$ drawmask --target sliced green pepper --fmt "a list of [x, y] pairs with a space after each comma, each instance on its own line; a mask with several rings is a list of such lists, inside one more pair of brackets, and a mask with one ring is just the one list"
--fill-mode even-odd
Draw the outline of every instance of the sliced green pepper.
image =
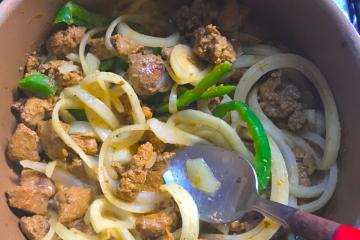
[[228, 85], [218, 85], [220, 86], [215, 86], [208, 89], [203, 93], [201, 95], [199, 99], [212, 99], [212, 98], [224, 96], [226, 94], [228, 94], [236, 90], [236, 86]]
[[87, 28], [91, 28], [96, 27], [103, 26], [109, 23], [110, 22], [108, 18], [106, 17], [89, 11], [84, 8], [73, 2], [69, 1], [60, 8], [62, 9], [59, 10], [54, 22], [55, 24], [63, 22], [69, 25], [83, 26]]
[[45, 99], [52, 95], [56, 93], [57, 89], [55, 80], [54, 80], [50, 78], [46, 75], [39, 73], [34, 73], [32, 74], [27, 76], [20, 80], [18, 84], [19, 88], [36, 97]]
[[261, 122], [258, 118], [249, 108], [246, 104], [240, 101], [231, 101], [220, 105], [213, 111], [213, 115], [222, 118], [230, 111], [237, 110], [241, 116], [242, 120], [246, 122], [250, 133], [253, 139], [255, 151], [255, 156], [253, 161], [253, 165], [255, 169], [257, 175], [258, 183], [258, 189], [260, 193], [264, 191], [267, 187], [269, 183], [271, 171], [271, 152], [268, 138], [265, 130]]
[[[209, 74], [202, 79], [193, 89], [185, 91], [178, 99], [177, 102], [177, 107], [178, 109], [182, 109], [187, 106], [191, 104], [192, 102], [197, 101], [200, 97], [202, 93], [203, 93], [209, 88], [214, 85], [221, 79], [231, 70], [232, 64], [226, 61], [226, 62], [216, 65]], [[155, 111], [159, 113], [163, 113], [168, 111], [168, 104], [163, 104], [163, 105], [155, 109]]]
[[127, 70], [129, 65], [128, 62], [121, 58], [117, 58], [119, 57], [115, 58], [114, 69], [120, 69], [125, 71]]
[[74, 118], [78, 121], [88, 121], [85, 111], [82, 109], [68, 109], [68, 110]]
[[116, 60], [115, 58], [109, 58], [111, 59], [106, 59], [101, 61], [99, 69], [101, 71], [109, 71], [113, 66]]

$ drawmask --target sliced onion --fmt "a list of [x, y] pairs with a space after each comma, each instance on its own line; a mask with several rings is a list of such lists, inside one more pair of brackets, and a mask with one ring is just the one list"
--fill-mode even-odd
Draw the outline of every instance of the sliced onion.
[[36, 162], [29, 160], [23, 160], [19, 162], [21, 163], [20, 164], [23, 168], [27, 168], [40, 172], [44, 174], [46, 173], [46, 169], [47, 165], [48, 164], [40, 162]]
[[80, 58], [78, 54], [74, 53], [70, 53], [66, 55], [66, 58], [74, 62], [79, 63], [80, 63]]
[[79, 135], [89, 137], [95, 137], [96, 135], [95, 131], [89, 123], [90, 122], [82, 121], [75, 121], [70, 125], [69, 134], [74, 135]]
[[57, 235], [63, 240], [96, 240], [97, 238], [96, 236], [92, 236], [84, 233], [76, 229], [69, 229], [67, 228], [59, 222], [56, 222], [54, 225], [54, 229]]
[[87, 71], [86, 73], [87, 75], [95, 72], [98, 70], [99, 70], [100, 65], [100, 61], [95, 55], [91, 53], [87, 53], [85, 59], [87, 66]]
[[318, 167], [318, 169], [323, 170], [329, 169], [336, 161], [340, 145], [340, 123], [337, 109], [333, 95], [325, 79], [321, 73], [316, 67], [316, 66], [306, 59], [300, 56], [292, 54], [277, 54], [266, 58], [254, 65], [248, 70], [245, 73], [240, 80], [235, 93], [235, 99], [245, 101], [250, 90], [259, 79], [265, 74], [271, 71], [279, 69], [288, 68], [296, 69], [306, 76], [313, 84], [317, 90], [320, 96], [324, 106], [326, 123], [326, 145], [323, 158]]
[[250, 67], [266, 57], [262, 56], [256, 55], [240, 55], [233, 64], [233, 68], [246, 68]]
[[170, 56], [170, 64], [171, 68], [176, 76], [174, 80], [180, 85], [190, 83], [195, 85], [204, 77], [211, 71], [210, 67], [206, 68], [203, 67], [199, 59], [195, 56], [190, 47], [186, 45], [178, 44], [172, 50]]
[[173, 198], [178, 205], [182, 220], [182, 230], [180, 240], [197, 240], [199, 235], [199, 215], [197, 207], [195, 202], [191, 196], [184, 188], [177, 184], [173, 183], [167, 183], [169, 184], [161, 185], [160, 189], [169, 193]]
[[62, 65], [61, 65], [58, 69], [61, 74], [66, 74], [74, 71], [78, 71], [79, 69], [80, 68], [76, 65], [67, 63]]
[[188, 146], [201, 143], [208, 143], [207, 141], [203, 139], [189, 133], [183, 131], [178, 128], [175, 127], [160, 121], [154, 118], [147, 120], [147, 123], [150, 127], [153, 132], [162, 142], [171, 144], [175, 144], [184, 146]]
[[175, 45], [179, 42], [180, 37], [179, 33], [175, 33], [166, 38], [155, 37], [142, 34], [137, 32], [130, 28], [127, 24], [120, 22], [118, 26], [118, 29], [119, 33], [125, 36], [139, 44], [144, 46], [151, 47], [171, 47]]
[[45, 175], [49, 178], [51, 178], [54, 172], [57, 165], [57, 161], [51, 161], [53, 162], [49, 162], [46, 167], [45, 171]]
[[104, 120], [98, 117], [98, 116], [95, 112], [88, 108], [85, 108], [85, 112], [92, 129], [93, 129], [96, 134], [97, 137], [103, 141], [110, 135], [112, 131], [110, 127], [103, 121]]
[[176, 84], [174, 84], [171, 90], [169, 98], [169, 111], [171, 114], [176, 112], [178, 111], [177, 108], [177, 91], [178, 85]]

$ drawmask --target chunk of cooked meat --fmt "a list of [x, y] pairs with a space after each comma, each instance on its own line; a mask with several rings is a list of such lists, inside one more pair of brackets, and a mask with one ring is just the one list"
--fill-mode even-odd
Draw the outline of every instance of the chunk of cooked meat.
[[7, 192], [9, 200], [9, 206], [16, 208], [21, 209], [28, 212], [41, 215], [45, 215], [47, 213], [48, 203], [49, 199], [55, 194], [55, 187], [51, 180], [43, 174], [33, 170], [25, 169], [21, 172], [20, 181], [20, 186], [16, 186], [11, 189]]
[[311, 180], [310, 176], [313, 174], [316, 169], [316, 166], [315, 161], [311, 155], [307, 152], [296, 146], [293, 150], [295, 155], [299, 172], [299, 184], [302, 185], [307, 186], [311, 186]]
[[214, 1], [202, 0], [196, 0], [191, 2], [191, 6], [184, 6], [178, 9], [175, 15], [175, 23], [180, 32], [185, 34], [192, 33], [196, 29], [214, 22], [218, 15], [218, 8]]
[[66, 224], [66, 228], [67, 227], [70, 229], [74, 228], [86, 234], [93, 235], [95, 235], [95, 232], [91, 225], [86, 223], [85, 222], [83, 218], [80, 218]]
[[227, 0], [223, 6], [223, 7], [220, 12], [218, 17], [217, 22], [220, 28], [224, 31], [231, 32], [235, 32], [239, 30], [245, 23], [248, 17], [250, 8], [244, 5], [245, 4], [240, 4], [239, 1], [235, 0]]
[[160, 56], [158, 56], [151, 54], [144, 55], [140, 54], [130, 54], [129, 57], [129, 66], [127, 74], [128, 75], [128, 79], [137, 94], [142, 97], [145, 97], [153, 95], [159, 92], [165, 92], [171, 89], [172, 83], [167, 72], [165, 68], [164, 63]]
[[29, 240], [41, 240], [46, 235], [50, 228], [50, 225], [46, 217], [39, 215], [33, 215], [35, 216], [27, 217], [25, 216], [20, 219], [20, 227], [22, 231]]
[[[55, 79], [58, 85], [64, 87], [75, 85], [79, 83], [83, 78], [83, 76], [82, 72], [79, 67], [75, 65], [72, 61], [58, 60], [52, 60], [47, 63], [40, 65], [39, 70], [40, 72], [45, 74], [54, 79]], [[67, 66], [71, 67], [70, 72], [67, 68]]]
[[40, 66], [41, 60], [39, 56], [38, 56], [36, 52], [33, 52], [32, 54], [28, 56], [25, 67], [25, 74], [30, 74], [37, 71], [39, 66]]
[[91, 198], [91, 189], [78, 187], [65, 187], [60, 189], [55, 196], [58, 212], [59, 216], [58, 219], [60, 223], [69, 223], [79, 218], [83, 217], [87, 210], [89, 206]]
[[[53, 128], [51, 120], [47, 120], [49, 121], [40, 121], [38, 124], [37, 132], [40, 139], [40, 144], [43, 150], [50, 159], [55, 160], [60, 160], [64, 159], [68, 156], [68, 152], [65, 147], [65, 143], [62, 140], [57, 134]], [[62, 125], [66, 128], [68, 128], [68, 125], [64, 124]]]
[[194, 37], [193, 50], [196, 55], [201, 58], [214, 64], [219, 64], [225, 61], [234, 62], [236, 59], [236, 53], [232, 45], [226, 38], [227, 37], [222, 36], [216, 26], [210, 24], [205, 27], [201, 27], [197, 29], [194, 33]]
[[248, 212], [243, 218], [239, 220], [237, 220], [227, 224], [230, 233], [234, 233], [238, 234], [243, 233], [249, 231], [254, 228], [260, 223], [263, 218], [263, 217], [260, 213], [254, 212]]
[[21, 173], [20, 180], [20, 185], [22, 186], [31, 187], [38, 190], [40, 192], [45, 193], [43, 194], [49, 198], [50, 198], [55, 195], [55, 190], [56, 192], [55, 186], [49, 178], [45, 175], [44, 174], [34, 170], [28, 169], [23, 169]]
[[173, 48], [171, 47], [163, 47], [161, 50], [161, 55], [163, 59], [168, 60], [170, 59], [170, 56]]
[[304, 110], [305, 104], [303, 103], [302, 94], [297, 86], [288, 81], [282, 81], [282, 71], [276, 71], [270, 74], [270, 78], [260, 85], [259, 90], [260, 101], [260, 105], [265, 114], [270, 118], [277, 124], [286, 125], [287, 128], [292, 131], [298, 131], [303, 129], [307, 125], [307, 121]]
[[180, 222], [179, 212], [177, 208], [176, 204], [172, 199], [163, 204], [160, 211], [152, 214], [143, 215], [137, 219], [135, 224], [136, 226], [136, 230], [140, 232], [141, 236], [145, 239], [152, 239], [161, 237], [176, 229]]
[[145, 118], [146, 120], [152, 118], [153, 114], [151, 110], [152, 109], [144, 105], [142, 107], [143, 114], [144, 112]]
[[54, 34], [47, 40], [46, 45], [48, 51], [50, 55], [60, 56], [64, 56], [69, 53], [74, 52], [76, 52], [83, 36], [85, 35], [86, 29], [86, 28], [78, 26], [71, 26], [66, 29], [67, 30], [62, 30], [57, 32]]
[[155, 155], [153, 147], [151, 143], [147, 142], [147, 143], [140, 145], [138, 149], [136, 154], [133, 156], [128, 168], [125, 172], [121, 174], [120, 183], [118, 189], [119, 197], [124, 200], [131, 201], [135, 199], [137, 195], [142, 189], [145, 182], [148, 170], [146, 166], [150, 165], [150, 163]]
[[20, 121], [30, 128], [35, 129], [39, 121], [46, 119], [51, 116], [52, 111], [55, 104], [58, 98], [56, 97], [51, 97], [48, 99], [41, 99], [34, 97], [30, 97], [24, 103], [24, 100], [20, 100], [16, 102], [12, 105], [12, 109], [16, 116], [20, 117]]
[[74, 141], [86, 154], [90, 155], [94, 155], [96, 154], [98, 149], [98, 145], [95, 138], [91, 137], [82, 136], [78, 135], [73, 135], [71, 136]]
[[9, 158], [16, 161], [27, 160], [35, 161], [39, 161], [40, 159], [38, 151], [39, 145], [39, 138], [36, 133], [36, 132], [25, 126], [24, 124], [20, 123], [17, 127], [9, 142], [8, 147], [8, 154]]
[[88, 43], [90, 47], [89, 51], [94, 54], [101, 60], [103, 60], [111, 58], [115, 55], [114, 54], [106, 48], [105, 42], [105, 38], [103, 37], [99, 37], [101, 38], [94, 38], [90, 39]]
[[134, 54], [138, 53], [144, 49], [144, 47], [131, 40], [125, 36], [119, 34], [115, 34], [117, 35], [112, 36], [111, 40], [114, 47], [118, 55], [122, 57], [127, 58], [130, 54]]
[[14, 208], [20, 209], [31, 213], [42, 215], [46, 215], [48, 206], [48, 200], [49, 200], [48, 196], [44, 193], [40, 191], [35, 188], [27, 186], [15, 186], [7, 192], [8, 196], [9, 205]]
[[175, 152], [162, 152], [164, 153], [159, 153], [158, 152], [156, 161], [154, 164], [148, 172], [145, 183], [144, 182], [143, 190], [148, 191], [159, 191], [160, 186], [165, 183], [164, 182], [162, 176], [165, 170], [168, 166], [168, 163], [169, 159], [175, 156]]

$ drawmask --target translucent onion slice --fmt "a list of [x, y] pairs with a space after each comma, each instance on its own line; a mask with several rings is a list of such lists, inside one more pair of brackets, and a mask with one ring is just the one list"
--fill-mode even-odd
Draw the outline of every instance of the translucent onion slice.
[[158, 119], [152, 118], [147, 121], [147, 123], [153, 132], [162, 142], [172, 144], [176, 144], [184, 146], [188, 146], [201, 143], [205, 144], [209, 142], [201, 138], [191, 134], [183, 131], [178, 128], [175, 127], [160, 121]]
[[57, 235], [63, 240], [96, 240], [97, 238], [96, 236], [92, 236], [84, 233], [76, 229], [69, 229], [59, 222], [56, 222], [53, 227]]
[[276, 54], [262, 60], [247, 70], [240, 80], [235, 93], [235, 99], [245, 101], [251, 89], [262, 76], [271, 71], [279, 69], [289, 68], [297, 70], [304, 74], [309, 81], [311, 81], [317, 90], [323, 103], [325, 112], [326, 136], [326, 146], [324, 152], [323, 158], [317, 167], [321, 170], [328, 170], [336, 161], [340, 145], [340, 123], [336, 104], [332, 93], [325, 78], [315, 65], [306, 59], [300, 56], [292, 54]]
[[49, 178], [51, 178], [54, 172], [57, 165], [57, 161], [51, 161], [53, 162], [49, 162], [46, 167], [45, 171], [45, 175]]
[[176, 112], [178, 111], [177, 106], [177, 91], [178, 85], [176, 84], [174, 84], [171, 90], [169, 98], [169, 111], [171, 114]]
[[119, 33], [125, 36], [139, 44], [144, 46], [151, 47], [171, 47], [175, 45], [179, 42], [180, 37], [179, 33], [175, 33], [166, 38], [156, 37], [145, 35], [137, 32], [132, 29], [126, 24], [122, 22], [120, 22], [118, 26], [118, 29]]
[[107, 106], [101, 101], [97, 98], [90, 94], [84, 90], [79, 88], [67, 88], [63, 90], [66, 91], [74, 96], [75, 96], [86, 105], [89, 109], [93, 110], [97, 114], [99, 118], [103, 119], [112, 129], [117, 129], [120, 125], [118, 120], [114, 114], [108, 106]]
[[100, 65], [100, 61], [95, 55], [91, 53], [87, 53], [85, 59], [87, 66], [88, 66], [88, 70], [87, 74], [90, 74], [96, 72], [98, 70], [99, 70]]
[[79, 66], [72, 64], [66, 63], [68, 64], [65, 64], [61, 65], [58, 69], [60, 73], [65, 74], [69, 73], [73, 71], [77, 71], [79, 70]]
[[95, 112], [88, 108], [85, 108], [85, 112], [89, 122], [92, 128], [96, 134], [98, 138], [102, 140], [103, 141], [110, 135], [112, 131], [110, 127], [100, 118], [98, 116]]
[[197, 240], [199, 235], [199, 215], [198, 210], [196, 204], [190, 194], [183, 188], [179, 185], [174, 183], [167, 183], [169, 184], [161, 185], [160, 189], [169, 193], [173, 198], [177, 204], [179, 208], [182, 220], [182, 228], [180, 240]]
[[74, 121], [70, 126], [69, 133], [73, 135], [79, 135], [89, 137], [96, 137], [96, 134], [94, 130], [90, 124], [88, 123], [90, 122], [82, 121]]
[[199, 158], [197, 159], [190, 159], [186, 161], [186, 175], [190, 182], [191, 182], [192, 186], [198, 189], [207, 193], [213, 194], [220, 188], [221, 184], [219, 181], [214, 175], [211, 169], [206, 163], [203, 158]]
[[240, 55], [233, 64], [233, 68], [246, 68], [250, 67], [266, 57], [262, 56], [254, 55]]
[[207, 68], [203, 67], [200, 61], [194, 54], [189, 46], [180, 44], [175, 46], [171, 52], [170, 57], [170, 65], [173, 72], [175, 76], [176, 76], [174, 80], [180, 85], [190, 83], [195, 85], [204, 77], [211, 71], [210, 67]]

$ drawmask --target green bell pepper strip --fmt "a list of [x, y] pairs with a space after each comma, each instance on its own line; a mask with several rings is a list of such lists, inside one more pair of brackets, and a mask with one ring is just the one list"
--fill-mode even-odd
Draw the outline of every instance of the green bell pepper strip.
[[68, 110], [74, 118], [78, 121], [88, 121], [85, 111], [82, 109], [68, 109]]
[[106, 17], [89, 11], [84, 8], [73, 2], [69, 1], [61, 7], [61, 8], [58, 12], [56, 17], [54, 23], [65, 23], [68, 25], [85, 26], [83, 27], [90, 28], [104, 26], [110, 22], [110, 20]]
[[267, 187], [269, 183], [271, 172], [271, 152], [268, 138], [265, 130], [261, 122], [258, 118], [249, 108], [246, 104], [240, 101], [231, 101], [220, 105], [213, 111], [213, 115], [222, 119], [229, 111], [236, 110], [238, 111], [242, 120], [246, 122], [250, 133], [253, 139], [255, 150], [255, 156], [253, 161], [253, 165], [255, 169], [257, 175], [258, 183], [258, 190], [261, 194]]
[[25, 91], [31, 95], [35, 96], [39, 98], [47, 99], [50, 95], [55, 95], [57, 88], [55, 80], [54, 80], [50, 78], [46, 75], [39, 73], [34, 73], [32, 74], [27, 76], [20, 80], [18, 84], [19, 88]]
[[208, 89], [203, 93], [201, 95], [199, 99], [205, 99], [203, 100], [211, 99], [216, 97], [220, 97], [230, 93], [236, 90], [236, 86], [228, 85], [218, 85], [220, 86], [215, 86]]
[[[210, 73], [201, 80], [200, 81], [194, 88], [186, 91], [177, 99], [177, 107], [178, 109], [182, 109], [195, 101], [199, 100], [200, 97], [202, 93], [203, 93], [209, 88], [214, 85], [220, 80], [229, 72], [230, 72], [232, 65], [231, 63], [226, 61], [222, 63], [215, 66]], [[168, 112], [168, 103], [166, 103], [155, 109], [155, 111], [159, 113], [163, 113]]]
[[116, 60], [115, 58], [111, 58], [109, 59], [101, 60], [99, 68], [100, 71], [109, 71], [113, 66]]

